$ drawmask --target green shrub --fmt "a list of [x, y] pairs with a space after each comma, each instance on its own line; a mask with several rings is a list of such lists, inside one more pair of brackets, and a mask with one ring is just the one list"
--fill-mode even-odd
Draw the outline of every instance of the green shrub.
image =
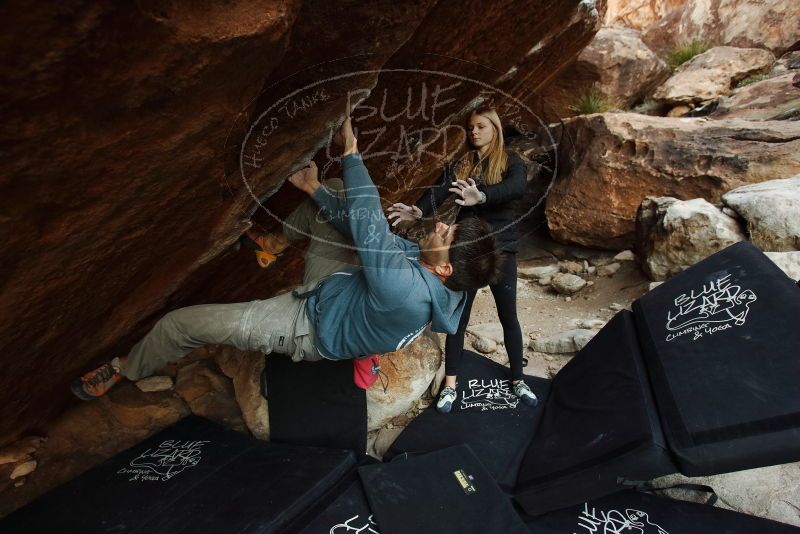
[[684, 43], [668, 54], [667, 61], [669, 66], [673, 71], [681, 65], [696, 56], [708, 50], [712, 46], [708, 42], [695, 40], [689, 43]]
[[765, 74], [760, 74], [756, 75], [752, 75], [740, 80], [736, 82], [735, 87], [738, 88], [744, 87], [751, 84], [759, 82], [768, 78], [769, 76]]
[[648, 96], [642, 102], [637, 105], [630, 108], [631, 112], [648, 115], [659, 115], [665, 106], [661, 103]]
[[598, 113], [604, 113], [617, 108], [614, 102], [612, 101], [596, 88], [590, 88], [583, 91], [579, 94], [575, 103], [568, 108], [579, 115]]

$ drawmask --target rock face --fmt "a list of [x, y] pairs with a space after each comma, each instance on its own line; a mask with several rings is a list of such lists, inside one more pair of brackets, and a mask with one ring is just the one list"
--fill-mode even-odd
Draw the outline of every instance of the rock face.
[[400, 351], [386, 354], [382, 356], [381, 370], [385, 373], [388, 386], [385, 392], [379, 380], [367, 391], [368, 409], [368, 428], [372, 431], [383, 426], [393, 418], [408, 411], [417, 399], [419, 399], [430, 385], [439, 366], [442, 355], [437, 341], [427, 335], [422, 335], [410, 345]]
[[232, 347], [218, 346], [209, 349], [219, 367], [225, 375], [233, 380], [235, 396], [243, 419], [247, 427], [255, 437], [265, 440], [269, 440], [269, 419], [268, 404], [261, 391], [260, 378], [265, 366], [264, 354], [253, 352], [242, 352]]
[[723, 193], [740, 186], [794, 175], [800, 172], [800, 123], [789, 121], [750, 122], [737, 119], [710, 121], [699, 118], [665, 118], [626, 113], [609, 113], [572, 118], [564, 122], [565, 139], [572, 139], [559, 147], [559, 175], [547, 200], [546, 214], [550, 233], [559, 241], [601, 248], [621, 250], [633, 246], [636, 212], [645, 196], [670, 196], [682, 199], [702, 198], [717, 203]]
[[764, 251], [791, 251], [800, 250], [800, 174], [791, 178], [769, 181], [742, 187], [728, 192], [722, 198], [723, 202], [741, 216], [747, 223], [747, 228], [751, 241]]
[[587, 68], [594, 68], [597, 72], [595, 87], [612, 101], [625, 108], [639, 101], [648, 94], [661, 82], [669, 76], [669, 69], [665, 63], [643, 43], [639, 31], [623, 28], [602, 28], [579, 56], [578, 61], [586, 64]]
[[751, 75], [765, 73], [770, 70], [776, 60], [769, 51], [757, 49], [747, 49], [723, 46], [712, 48], [681, 65], [669, 79], [655, 90], [652, 97], [658, 101], [672, 105], [685, 104], [697, 104], [710, 101], [720, 96], [730, 94], [734, 83]]
[[[340, 120], [348, 90], [367, 98], [358, 115], [362, 133], [388, 125], [380, 139], [364, 137], [362, 150], [375, 153], [417, 143], [431, 128], [432, 94], [439, 91], [436, 125], [457, 124], [464, 110], [486, 88], [457, 78], [431, 80], [429, 73], [397, 75], [392, 69], [422, 68], [474, 79], [507, 93], [529, 108], [554, 74], [575, 58], [599, 28], [604, 1], [521, 0], [488, 9], [482, 2], [348, 3], [348, 9], [322, 0], [235, 0], [221, 4], [183, 1], [92, 4], [69, 0], [57, 6], [16, 4], [3, 7], [4, 43], [0, 65], [3, 158], [0, 182], [0, 240], [4, 246], [0, 315], [11, 319], [0, 326], [4, 354], [25, 354], [24, 365], [16, 358], [0, 358], [0, 444], [11, 441], [65, 408], [69, 381], [111, 354], [123, 354], [165, 311], [182, 305], [266, 298], [298, 282], [302, 273], [302, 246], [285, 254], [280, 271], [264, 276], [246, 252], [237, 253], [230, 247], [244, 231], [244, 219], [258, 198], [277, 191], [287, 173], [325, 147], [330, 126]], [[388, 202], [416, 200], [420, 187], [434, 182], [441, 161], [420, 164], [418, 173], [398, 186], [386, 171], [389, 163], [369, 162]], [[265, 206], [283, 218], [302, 198], [290, 187], [273, 195]], [[426, 113], [404, 112], [410, 87], [419, 96], [425, 82]], [[507, 122], [515, 122], [521, 106], [493, 91]], [[261, 137], [260, 152], [245, 152], [245, 135], [252, 125]], [[281, 129], [276, 134], [255, 121], [271, 109]], [[322, 91], [309, 90], [295, 100], [283, 98], [322, 79], [332, 82]], [[241, 154], [247, 163], [268, 162], [252, 170], [245, 186], [239, 173]], [[503, 35], [503, 39], [481, 39], [489, 33]], [[358, 79], [338, 75], [367, 72]], [[267, 214], [263, 226], [276, 224]], [[367, 119], [369, 109], [382, 110]]]
[[665, 51], [673, 49], [682, 43], [686, 43], [696, 40], [703, 40], [718, 45], [763, 48], [779, 54], [793, 48], [800, 40], [800, 28], [796, 22], [800, 17], [800, 4], [783, 0], [720, 0], [712, 1], [702, 0], [686, 2], [664, 17], [659, 22], [648, 27], [644, 35], [644, 40], [655, 51]]
[[179, 371], [175, 386], [176, 391], [187, 403], [193, 414], [206, 418], [228, 428], [247, 433], [247, 427], [243, 419], [241, 411], [237, 403], [233, 385], [229, 379], [221, 374], [214, 364], [213, 360], [208, 359], [203, 361], [195, 362], [183, 367]]
[[[721, 506], [751, 515], [762, 517], [800, 527], [800, 516], [797, 511], [800, 506], [800, 487], [797, 483], [800, 472], [800, 462], [705, 477], [690, 478], [682, 475], [672, 475], [656, 480], [657, 487], [667, 487], [686, 482], [712, 486], [720, 498]], [[666, 493], [674, 498], [691, 500], [693, 494], [673, 488]]]
[[770, 76], [778, 76], [792, 72], [796, 72], [800, 67], [800, 50], [796, 50], [788, 52], [781, 56], [773, 67], [772, 71], [770, 72]]
[[682, 7], [687, 0], [609, 0], [607, 6], [604, 22], [605, 26], [623, 27], [644, 30], [670, 13], [677, 8]]
[[733, 91], [730, 96], [721, 98], [715, 111], [708, 115], [709, 118], [740, 118], [748, 120], [793, 120], [800, 116], [800, 89], [794, 83], [794, 73], [788, 73], [782, 75], [756, 82]]
[[800, 281], [800, 252], [796, 251], [791, 252], [764, 252], [768, 257], [791, 278], [796, 281]]
[[581, 53], [577, 60], [564, 70], [543, 93], [543, 98], [553, 116], [548, 113], [547, 120], [575, 115], [574, 106], [581, 91], [585, 91], [594, 88], [604, 95], [612, 105], [627, 107], [639, 101], [669, 76], [669, 69], [665, 63], [642, 42], [640, 33], [636, 30], [624, 28], [601, 28], [592, 41]]
[[703, 199], [696, 199], [684, 201], [668, 197], [653, 198], [649, 197], [643, 201], [638, 213], [637, 222], [637, 256], [642, 259], [642, 269], [654, 281], [664, 280], [675, 274], [679, 273], [712, 254], [746, 238], [737, 221]]

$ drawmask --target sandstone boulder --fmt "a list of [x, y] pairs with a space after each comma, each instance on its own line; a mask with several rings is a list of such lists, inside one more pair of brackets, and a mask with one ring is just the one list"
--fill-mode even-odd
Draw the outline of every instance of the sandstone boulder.
[[[682, 483], [691, 483], [712, 486], [719, 497], [720, 506], [748, 514], [766, 518], [800, 527], [800, 485], [796, 482], [800, 476], [800, 463], [785, 464], [718, 475], [692, 478], [678, 474], [660, 478], [655, 481], [657, 487], [667, 487]], [[697, 494], [676, 488], [667, 491], [667, 495], [681, 500], [696, 500]]]
[[774, 77], [789, 73], [793, 73], [800, 69], [800, 50], [795, 50], [786, 53], [777, 60], [770, 73], [770, 77]]
[[785, 179], [772, 180], [735, 189], [723, 195], [722, 201], [742, 217], [746, 222], [750, 240], [764, 251], [791, 251], [800, 250], [800, 175]]
[[577, 322], [577, 326], [581, 329], [588, 329], [592, 330], [597, 329], [601, 329], [606, 323], [606, 321], [599, 319], [586, 319]]
[[582, 52], [577, 60], [592, 66], [597, 72], [597, 82], [593, 85], [612, 102], [624, 108], [628, 107], [638, 102], [651, 93], [656, 86], [669, 77], [670, 71], [668, 66], [642, 42], [640, 32], [625, 28], [601, 28], [592, 41]]
[[722, 211], [703, 199], [684, 201], [669, 197], [648, 197], [641, 205], [637, 220], [637, 256], [641, 258], [643, 271], [654, 281], [664, 280], [684, 270], [714, 253], [746, 238], [737, 220], [725, 215]]
[[493, 340], [488, 338], [478, 337], [472, 342], [472, 346], [476, 351], [484, 354], [488, 354], [493, 353], [497, 351], [497, 343]]
[[546, 266], [528, 267], [518, 267], [518, 276], [533, 280], [538, 280], [547, 277], [549, 277], [559, 272], [559, 265], [544, 265]]
[[595, 331], [581, 328], [562, 332], [548, 337], [534, 339], [529, 343], [529, 347], [538, 352], [542, 352], [552, 354], [560, 354], [576, 352], [580, 350], [593, 338], [596, 333]]
[[654, 50], [661, 52], [667, 52], [674, 49], [681, 44], [697, 40], [701, 40], [721, 45], [762, 48], [770, 50], [776, 54], [780, 54], [794, 47], [800, 40], [800, 30], [796, 21], [800, 19], [800, 4], [783, 0], [719, 0], [714, 2], [702, 1], [684, 2], [674, 10], [644, 30], [643, 40]]
[[264, 354], [257, 352], [243, 352], [228, 346], [216, 346], [209, 349], [219, 367], [228, 378], [232, 379], [235, 396], [243, 419], [247, 427], [254, 436], [260, 439], [269, 440], [269, 419], [268, 404], [262, 393], [260, 379], [265, 366]]
[[794, 120], [800, 117], [800, 89], [794, 85], [794, 72], [784, 74], [759, 81], [735, 90], [729, 96], [721, 98], [717, 107], [708, 117], [713, 119], [724, 118], [740, 118], [748, 120]]
[[683, 199], [702, 198], [717, 203], [723, 193], [740, 186], [800, 174], [800, 123], [791, 121], [772, 121], [754, 122], [735, 119], [712, 121], [701, 118], [674, 118], [652, 117], [629, 113], [610, 113], [578, 117], [565, 121], [566, 139], [572, 139], [559, 147], [559, 175], [547, 199], [547, 222], [551, 235], [559, 241], [600, 248], [621, 250], [633, 246], [636, 212], [645, 196], [670, 196]]
[[403, 431], [405, 427], [384, 427], [377, 431], [377, 434], [371, 448], [368, 452], [378, 458], [382, 458], [386, 452]]
[[598, 267], [597, 270], [597, 276], [609, 277], [614, 275], [621, 267], [620, 263], [615, 262], [610, 264]]
[[734, 83], [751, 75], [768, 72], [776, 60], [770, 51], [758, 49], [746, 49], [723, 46], [712, 48], [681, 65], [669, 79], [657, 88], [653, 94], [654, 100], [673, 105], [683, 104], [694, 105], [713, 100], [720, 96], [731, 94]]
[[795, 251], [791, 252], [766, 252], [765, 254], [782, 270], [791, 278], [796, 281], [800, 281], [800, 251]]
[[35, 436], [29, 436], [0, 449], [0, 465], [23, 462], [32, 459], [31, 455], [35, 453], [42, 445], [46, 440], [46, 438]]
[[36, 460], [30, 460], [16, 465], [9, 476], [10, 480], [14, 480], [28, 475], [35, 471], [38, 465]]
[[186, 365], [179, 370], [175, 386], [176, 391], [189, 406], [193, 414], [206, 418], [228, 428], [243, 432], [248, 432], [236, 399], [233, 383], [229, 378], [221, 374], [211, 359]]
[[381, 382], [377, 381], [367, 392], [368, 408], [368, 426], [370, 430], [381, 428], [393, 418], [408, 411], [425, 392], [439, 368], [442, 355], [438, 342], [429, 335], [422, 335], [410, 345], [397, 352], [388, 353], [382, 356], [381, 370], [385, 373], [388, 386], [385, 392], [381, 386]]
[[565, 295], [571, 295], [576, 293], [585, 287], [587, 284], [586, 280], [574, 274], [566, 273], [558, 273], [551, 278], [551, 286], [559, 293]]
[[574, 274], [578, 275], [584, 272], [584, 266], [582, 263], [574, 261], [564, 261], [559, 264], [560, 271], [564, 273]]
[[499, 345], [504, 343], [504, 334], [502, 324], [498, 322], [491, 323], [487, 323], [471, 325], [467, 326], [467, 331], [471, 334], [477, 337], [481, 337], [495, 341]]
[[682, 117], [686, 115], [691, 112], [693, 108], [688, 105], [677, 105], [670, 109], [666, 116], [673, 118], [678, 117]]
[[576, 60], [563, 70], [542, 92], [542, 97], [548, 108], [544, 120], [553, 121], [559, 118], [575, 115], [573, 107], [582, 93], [594, 88], [613, 106], [626, 107], [639, 101], [669, 76], [669, 70], [665, 63], [642, 42], [640, 33], [635, 29], [619, 28], [600, 28], [594, 38], [583, 50]]
[[604, 26], [623, 27], [644, 30], [687, 2], [684, 0], [608, 0], [604, 21]]
[[612, 258], [616, 261], [635, 261], [636, 259], [635, 254], [630, 250], [626, 250], [619, 253]]
[[136, 381], [135, 383], [136, 387], [143, 392], [149, 392], [166, 391], [171, 389], [173, 385], [172, 377], [155, 375]]

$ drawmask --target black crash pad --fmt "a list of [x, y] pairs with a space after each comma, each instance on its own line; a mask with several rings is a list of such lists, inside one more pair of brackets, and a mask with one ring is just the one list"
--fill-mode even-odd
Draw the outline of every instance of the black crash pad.
[[525, 448], [534, 434], [541, 412], [541, 407], [550, 390], [550, 380], [525, 375], [524, 379], [538, 397], [539, 406], [530, 407], [522, 403], [510, 392], [509, 369], [477, 353], [465, 351], [458, 381], [458, 396], [451, 412], [447, 414], [439, 414], [433, 405], [424, 411], [407, 426], [386, 453], [383, 459], [391, 459], [403, 453], [412, 454], [430, 452], [462, 443], [468, 444], [500, 486], [513, 486]]
[[626, 490], [602, 498], [525, 520], [532, 534], [595, 534], [608, 533], [631, 534], [799, 534], [800, 528], [707, 505], [678, 501], [630, 490]]
[[800, 460], [800, 345], [800, 288], [751, 243], [740, 242], [707, 258], [649, 292], [633, 304], [645, 361], [653, 387], [667, 440], [683, 473], [692, 476], [709, 475]]
[[325, 360], [314, 362], [294, 362], [286, 356], [272, 354], [266, 357], [265, 369], [270, 425], [270, 438], [272, 442], [336, 448], [353, 450], [362, 458], [366, 453], [367, 431], [367, 412], [366, 391], [357, 387], [353, 379], [353, 364], [351, 360], [335, 361]]
[[355, 458], [351, 451], [270, 444], [224, 428], [202, 418], [191, 416], [112, 458], [17, 511], [0, 521], [0, 533], [72, 532], [93, 533], [117, 532], [136, 533], [266, 533], [277, 532], [334, 488], [339, 480], [355, 470]]
[[370, 508], [360, 481], [356, 478], [332, 503], [315, 514], [315, 518], [301, 530], [299, 534], [344, 534], [348, 533], [357, 534], [379, 534], [380, 532]]
[[544, 406], [542, 420], [522, 462], [515, 492], [516, 499], [529, 514], [539, 514], [619, 491], [626, 485], [677, 472], [670, 457], [646, 373], [631, 312], [621, 311], [579, 352], [554, 377], [549, 395]]
[[374, 514], [382, 534], [432, 533], [443, 534], [485, 534], [489, 533], [520, 534], [529, 532], [512, 506], [510, 498], [503, 493], [483, 465], [465, 444], [418, 456], [400, 457], [389, 463], [360, 467], [359, 472], [370, 507]]

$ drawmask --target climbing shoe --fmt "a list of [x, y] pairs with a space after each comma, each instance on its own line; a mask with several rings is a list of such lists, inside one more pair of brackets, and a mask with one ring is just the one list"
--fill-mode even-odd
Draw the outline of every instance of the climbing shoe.
[[255, 252], [256, 259], [260, 267], [267, 268], [274, 264], [278, 256], [288, 247], [288, 242], [284, 237], [271, 234], [259, 234], [249, 231], [246, 234], [240, 237], [240, 242], [245, 246]]
[[437, 411], [441, 413], [449, 413], [457, 397], [457, 393], [455, 389], [451, 387], [445, 386], [440, 393], [438, 399], [436, 406]]
[[513, 391], [514, 395], [518, 397], [524, 403], [529, 406], [536, 406], [538, 403], [538, 399], [528, 386], [524, 381], [521, 380], [513, 385]]
[[82, 400], [91, 400], [105, 394], [116, 384], [122, 379], [121, 370], [118, 358], [115, 359], [82, 376], [71, 384], [71, 390], [76, 396]]

